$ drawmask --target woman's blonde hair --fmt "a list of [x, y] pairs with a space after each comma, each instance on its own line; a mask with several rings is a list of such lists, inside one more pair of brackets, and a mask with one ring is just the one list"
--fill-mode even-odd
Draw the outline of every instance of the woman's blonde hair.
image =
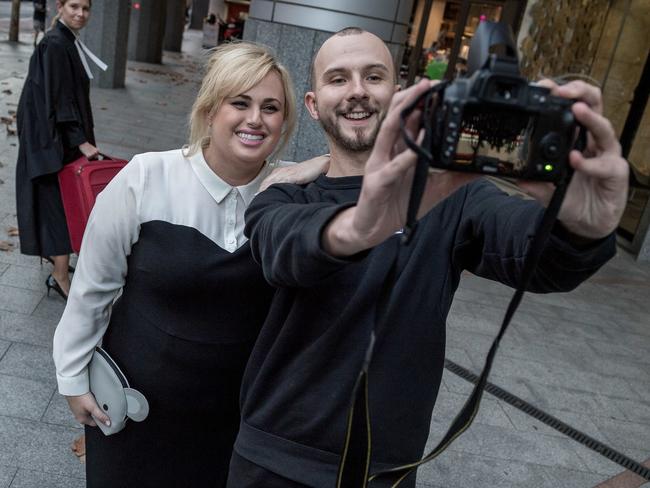
[[284, 124], [282, 136], [273, 154], [278, 155], [285, 146], [294, 129], [296, 121], [296, 102], [289, 72], [276, 58], [269, 48], [252, 42], [243, 41], [229, 43], [216, 47], [212, 52], [207, 64], [207, 72], [204, 78], [190, 115], [190, 129], [189, 142], [184, 154], [191, 156], [209, 144], [209, 127], [208, 118], [217, 112], [226, 98], [237, 96], [251, 89], [259, 83], [271, 72], [277, 72], [283, 85], [285, 101], [284, 106]]

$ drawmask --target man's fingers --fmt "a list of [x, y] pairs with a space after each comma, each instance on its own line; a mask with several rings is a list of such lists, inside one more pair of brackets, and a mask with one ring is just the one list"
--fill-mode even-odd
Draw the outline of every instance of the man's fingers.
[[595, 111], [600, 114], [602, 113], [603, 109], [601, 92], [599, 88], [580, 80], [575, 80], [563, 85], [558, 86], [552, 90], [552, 94], [566, 98], [575, 99], [583, 102], [590, 106]]
[[375, 150], [382, 154], [390, 154], [398, 136], [400, 136], [400, 125], [401, 111], [405, 108], [417, 98], [431, 87], [431, 83], [426, 80], [422, 80], [417, 84], [394, 95], [393, 99], [385, 119], [377, 136], [375, 146]]
[[592, 109], [587, 104], [580, 102], [573, 104], [573, 112], [577, 120], [590, 132], [594, 139], [596, 146], [605, 152], [620, 153], [620, 146], [616, 138], [614, 130], [610, 121]]

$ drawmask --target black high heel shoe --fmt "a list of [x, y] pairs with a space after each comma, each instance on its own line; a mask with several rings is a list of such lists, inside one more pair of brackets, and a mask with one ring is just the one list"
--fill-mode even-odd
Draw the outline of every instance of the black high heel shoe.
[[49, 298], [50, 290], [52, 289], [58, 293], [63, 299], [67, 301], [68, 296], [63, 290], [54, 277], [50, 274], [46, 279], [45, 284], [47, 288], [47, 295]]
[[[43, 259], [44, 259], [51, 264], [54, 265], [54, 262], [50, 257], [46, 256], [47, 257], [42, 257], [40, 258], [41, 262], [41, 267], [43, 263]], [[70, 273], [74, 273], [75, 271], [75, 267], [69, 265], [68, 268], [68, 272]]]

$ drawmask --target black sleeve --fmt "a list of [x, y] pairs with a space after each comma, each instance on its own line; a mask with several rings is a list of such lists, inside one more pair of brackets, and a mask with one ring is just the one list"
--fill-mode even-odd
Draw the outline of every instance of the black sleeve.
[[[523, 265], [542, 218], [544, 209], [538, 202], [507, 195], [488, 181], [482, 180], [465, 187], [462, 215], [458, 225], [453, 253], [454, 264], [460, 268], [467, 269], [480, 276], [501, 282], [512, 287], [518, 286], [523, 269]], [[593, 274], [615, 254], [615, 238], [613, 234], [603, 239], [577, 247], [572, 245], [560, 226], [556, 226], [550, 235], [528, 289], [534, 292], [570, 291]]]
[[43, 79], [46, 96], [46, 104], [54, 115], [55, 124], [76, 123], [81, 128], [83, 121], [76, 102], [74, 70], [66, 47], [56, 42], [50, 42], [45, 45], [42, 55], [43, 65]]
[[68, 147], [77, 147], [79, 146], [88, 140], [83, 130], [80, 125], [76, 122], [68, 122], [57, 125], [63, 134]]
[[[337, 258], [329, 255], [321, 248], [321, 233], [329, 221], [338, 213], [352, 204], [314, 203], [300, 202], [300, 188], [293, 185], [274, 185], [255, 197], [245, 214], [245, 235], [250, 238], [250, 244], [254, 259], [262, 266], [264, 275], [268, 282], [275, 286], [308, 287], [319, 282], [348, 264], [350, 260]], [[350, 258], [359, 259], [360, 255]]]

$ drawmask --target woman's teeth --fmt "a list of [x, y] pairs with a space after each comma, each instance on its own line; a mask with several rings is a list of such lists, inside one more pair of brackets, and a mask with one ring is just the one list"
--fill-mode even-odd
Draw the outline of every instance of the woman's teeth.
[[263, 135], [255, 135], [247, 133], [239, 132], [235, 134], [242, 139], [246, 140], [250, 140], [254, 141], [263, 139]]

